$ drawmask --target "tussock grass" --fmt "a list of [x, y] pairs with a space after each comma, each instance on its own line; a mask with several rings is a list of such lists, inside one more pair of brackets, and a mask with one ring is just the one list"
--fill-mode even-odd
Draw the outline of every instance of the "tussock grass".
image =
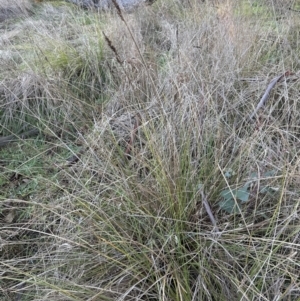
[[[21, 142], [2, 149], [0, 182], [3, 190], [1, 201], [1, 299], [6, 300], [144, 300], [296, 300], [300, 297], [299, 278], [299, 155], [299, 110], [298, 99], [299, 81], [284, 81], [276, 85], [265, 107], [259, 111], [253, 124], [248, 121], [270, 79], [289, 70], [298, 72], [298, 41], [294, 31], [299, 25], [299, 16], [291, 11], [282, 13], [277, 19], [277, 4], [241, 2], [228, 1], [214, 5], [197, 1], [156, 1], [153, 6], [141, 8], [129, 14], [114, 11], [103, 14], [82, 11], [71, 5], [44, 3], [32, 16], [14, 23], [5, 32], [7, 39], [3, 47], [18, 59], [8, 56], [1, 74], [1, 113], [3, 134], [31, 123], [41, 128], [41, 137]], [[229, 213], [220, 202], [226, 189], [232, 192], [232, 200], [240, 205], [238, 212]], [[249, 197], [243, 205], [233, 192], [247, 184]], [[74, 165], [63, 163], [71, 154], [79, 157]], [[215, 226], [208, 215], [213, 215]]]

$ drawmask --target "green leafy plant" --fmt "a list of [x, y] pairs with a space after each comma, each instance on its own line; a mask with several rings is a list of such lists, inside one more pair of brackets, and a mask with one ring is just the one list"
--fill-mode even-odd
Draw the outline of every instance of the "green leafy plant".
[[[256, 182], [260, 180], [258, 173], [254, 172], [250, 175], [250, 180], [246, 182], [243, 186], [236, 188], [227, 188], [221, 191], [220, 195], [222, 199], [218, 204], [221, 209], [229, 213], [239, 213], [242, 205], [248, 202], [250, 197], [250, 187]], [[278, 188], [267, 185], [260, 185], [259, 192], [262, 193], [272, 193], [277, 192]], [[277, 171], [273, 169], [268, 171], [267, 171], [261, 175], [261, 178], [268, 178], [274, 176]], [[232, 177], [234, 173], [231, 169], [225, 171], [224, 175], [228, 178]]]

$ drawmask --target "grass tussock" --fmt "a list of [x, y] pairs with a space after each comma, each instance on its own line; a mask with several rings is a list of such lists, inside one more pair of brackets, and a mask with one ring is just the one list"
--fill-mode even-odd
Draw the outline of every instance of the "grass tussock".
[[[299, 109], [298, 98], [299, 40], [296, 32], [300, 26], [300, 15], [271, 1], [226, 1], [214, 4], [197, 1], [168, 1], [156, 1], [152, 6], [139, 7], [134, 12], [126, 13], [118, 9], [106, 12], [84, 11], [70, 4], [54, 1], [32, 6], [27, 17], [7, 19], [1, 29], [1, 46], [0, 101], [1, 135], [16, 134], [34, 126], [40, 130], [40, 136], [0, 147], [1, 223], [0, 295], [2, 300], [266, 300], [296, 300], [300, 298], [299, 275]], [[271, 79], [288, 71], [296, 73], [276, 84], [263, 108], [259, 110], [252, 123], [249, 119]]]

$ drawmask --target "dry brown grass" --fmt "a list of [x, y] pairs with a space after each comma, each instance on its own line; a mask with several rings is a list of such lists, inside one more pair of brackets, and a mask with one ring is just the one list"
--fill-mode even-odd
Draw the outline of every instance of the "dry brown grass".
[[[67, 167], [57, 155], [45, 166], [47, 173], [33, 172], [24, 180], [37, 186], [22, 196], [13, 191], [2, 198], [1, 246], [3, 251], [0, 276], [3, 301], [12, 298], [23, 300], [281, 300], [298, 300], [300, 293], [298, 274], [299, 264], [299, 108], [298, 99], [299, 81], [284, 81], [275, 86], [264, 108], [258, 111], [254, 124], [247, 122], [270, 80], [288, 70], [298, 71], [298, 38], [293, 31], [300, 26], [299, 16], [288, 11], [278, 19], [274, 13], [274, 6], [249, 6], [250, 1], [237, 3], [229, 1], [218, 6], [197, 1], [162, 1], [119, 18], [115, 11], [101, 15], [83, 12], [63, 6], [56, 8], [47, 5], [38, 13], [49, 18], [41, 22], [39, 18], [24, 20], [32, 41], [30, 55], [24, 46], [26, 39], [22, 30], [8, 40], [20, 57], [20, 62], [31, 70], [31, 79], [25, 82], [27, 71], [13, 64], [13, 69], [3, 68], [2, 85], [10, 94], [0, 93], [5, 114], [1, 115], [5, 129], [15, 127], [10, 121], [20, 110], [25, 121], [29, 111], [54, 137], [53, 120], [74, 125], [77, 142], [81, 144], [81, 156], [77, 163]], [[227, 188], [231, 191], [233, 200], [240, 204], [240, 213], [226, 212], [220, 203]], [[63, 136], [47, 142], [56, 148], [67, 150], [69, 155], [77, 152], [69, 140]], [[247, 184], [248, 201], [241, 205], [235, 191]], [[86, 119], [79, 114], [84, 113], [94, 124], [83, 134], [79, 129]], [[34, 155], [29, 156], [28, 162], [34, 161], [34, 157], [47, 158], [47, 152], [36, 146]], [[208, 202], [218, 228], [213, 225], [202, 198]], [[33, 110], [43, 98], [44, 113]], [[13, 97], [13, 103], [6, 104], [7, 94]], [[14, 168], [25, 173], [24, 163]], [[56, 107], [62, 108], [64, 115], [55, 114]], [[32, 78], [39, 78], [42, 84], [33, 83]], [[46, 94], [41, 98], [38, 86]], [[80, 73], [72, 72], [77, 65]], [[6, 165], [3, 174], [11, 168]]]

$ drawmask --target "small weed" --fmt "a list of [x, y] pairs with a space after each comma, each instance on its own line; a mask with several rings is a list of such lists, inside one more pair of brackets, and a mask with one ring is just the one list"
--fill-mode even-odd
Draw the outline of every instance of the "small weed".
[[[220, 196], [223, 200], [218, 203], [221, 209], [229, 213], [241, 213], [241, 209], [242, 205], [247, 203], [249, 201], [251, 193], [250, 194], [251, 187], [253, 190], [253, 186], [257, 186], [260, 182], [259, 189], [259, 193], [274, 193], [280, 189], [276, 187], [270, 187], [272, 186], [262, 183], [260, 183], [261, 179], [271, 179], [276, 174], [276, 170], [269, 170], [262, 174], [259, 179], [258, 174], [254, 172], [250, 175], [250, 179], [242, 186], [238, 188], [228, 188], [221, 191]], [[230, 179], [233, 174], [236, 174], [230, 169], [223, 173], [227, 179]]]

